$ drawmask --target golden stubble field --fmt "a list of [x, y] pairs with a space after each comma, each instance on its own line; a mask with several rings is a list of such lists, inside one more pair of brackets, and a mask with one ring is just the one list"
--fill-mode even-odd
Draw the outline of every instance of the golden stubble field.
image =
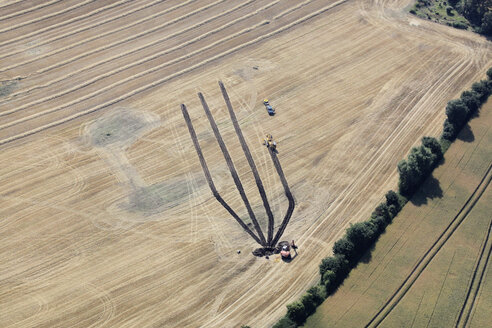
[[457, 139], [446, 152], [444, 161], [398, 215], [377, 242], [370, 254], [370, 260], [359, 263], [335, 294], [328, 298], [306, 322], [305, 327], [440, 327], [488, 327], [492, 299], [490, 275], [492, 271], [490, 264], [492, 217], [492, 195], [490, 184], [492, 177], [492, 101], [482, 105], [479, 117], [471, 120], [462, 130]]
[[[0, 1], [0, 270], [0, 327], [235, 327], [246, 324], [256, 327], [268, 327], [285, 313], [285, 306], [317, 280], [318, 262], [330, 253], [332, 244], [350, 223], [365, 219], [387, 190], [396, 186], [396, 164], [423, 135], [439, 135], [446, 102], [481, 77], [492, 62], [491, 43], [474, 34], [415, 19], [403, 11], [412, 1], [243, 0], [97, 1]], [[271, 133], [278, 142], [278, 156], [296, 201], [296, 209], [282, 239], [296, 239], [300, 254], [289, 264], [276, 258], [254, 258], [249, 252], [258, 246], [214, 199], [207, 185], [179, 106], [186, 103], [210, 170], [220, 194], [243, 218], [247, 215], [196, 94], [203, 92], [228, 147], [251, 203], [265, 232], [266, 218], [250, 169], [244, 157], [216, 81], [223, 80], [278, 222], [287, 209], [287, 201], [267, 151], [261, 144], [264, 133]], [[278, 115], [269, 118], [261, 101], [268, 96]]]

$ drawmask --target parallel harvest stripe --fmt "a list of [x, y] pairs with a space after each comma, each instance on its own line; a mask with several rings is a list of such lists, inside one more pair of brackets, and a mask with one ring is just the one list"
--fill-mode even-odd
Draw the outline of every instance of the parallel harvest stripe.
[[[218, 0], [193, 11], [169, 21], [153, 27], [152, 28], [130, 36], [125, 38], [91, 50], [80, 54], [78, 56], [72, 57], [66, 60], [36, 71], [36, 73], [44, 73], [54, 68], [59, 67], [102, 50], [108, 49], [108, 48], [131, 41], [150, 33], [173, 24], [221, 3], [222, 3], [228, 0]], [[123, 30], [136, 25], [141, 22], [149, 20], [151, 18], [147, 17], [138, 21], [118, 28], [92, 37], [56, 50], [38, 57], [19, 64], [15, 64], [0, 70], [0, 72], [28, 63], [30, 63], [53, 55], [100, 38], [111, 34], [114, 32]], [[188, 0], [188, 1], [167, 9], [159, 13], [151, 16], [159, 16], [173, 11], [188, 4], [197, 1], [195, 0]]]
[[[50, 123], [4, 139], [0, 140], [0, 145], [25, 137], [52, 127], [58, 126], [64, 123], [94, 112], [119, 102], [149, 89], [157, 86], [174, 78], [194, 70], [204, 65], [212, 62], [225, 56], [264, 40], [278, 34], [304, 22], [315, 17], [348, 1], [349, 0], [341, 0], [324, 7], [316, 11], [298, 19], [278, 29], [261, 36], [237, 46], [217, 55], [208, 58], [196, 64], [190, 66], [183, 70], [179, 71], [120, 96], [114, 99], [98, 105], [91, 108]], [[67, 107], [73, 103], [64, 105]], [[80, 102], [82, 100], [76, 100], [76, 102]]]
[[[136, 8], [128, 12], [125, 12], [119, 15], [111, 16], [106, 20], [94, 23], [81, 28], [75, 29], [63, 34], [58, 34], [54, 37], [47, 39], [32, 46], [21, 50], [16, 50], [1, 56], [0, 59], [24, 52], [24, 51], [50, 43], [78, 33], [86, 31], [98, 26], [108, 23], [150, 7], [156, 4], [165, 1], [163, 0], [156, 0]], [[153, 14], [142, 19], [135, 21], [130, 24], [121, 26], [108, 32], [101, 33], [96, 36], [86, 39], [78, 43], [73, 44], [73, 46], [83, 44], [103, 37], [107, 35], [127, 29], [141, 23], [157, 17], [161, 15], [184, 6], [198, 0], [188, 0], [177, 5], [159, 12]], [[0, 72], [29, 63], [45, 57], [44, 55], [31, 60], [18, 63], [1, 69]], [[58, 53], [54, 51], [50, 54]]]
[[[114, 3], [97, 9], [82, 15], [72, 18], [56, 24], [53, 24], [44, 28], [38, 29], [32, 32], [24, 34], [16, 38], [11, 38], [3, 42], [0, 42], [0, 46], [7, 45], [19, 40], [51, 30], [68, 24], [72, 22], [80, 20], [91, 16], [92, 15], [96, 14], [105, 10], [119, 6], [121, 4], [132, 1], [133, 0], [121, 0]], [[86, 0], [86, 2], [91, 2], [95, 0]], [[76, 5], [80, 7], [82, 5]]]
[[[49, 113], [54, 112], [60, 109], [79, 102], [93, 97], [105, 91], [135, 79], [191, 57], [224, 42], [251, 31], [258, 27], [266, 24], [266, 20], [259, 23], [248, 27], [234, 34], [231, 34], [204, 47], [146, 70], [122, 80], [104, 87], [96, 91], [58, 107], [51, 108], [50, 110], [38, 112], [32, 115], [0, 125], [0, 130]], [[87, 81], [83, 84], [77, 85], [65, 91], [55, 94], [49, 96], [13, 109], [8, 111], [2, 112], [1, 116], [8, 115], [39, 104], [62, 96], [81, 89], [102, 79], [110, 76], [163, 55], [185, 47], [218, 32], [226, 29], [239, 21], [246, 19], [247, 15], [220, 27], [208, 32], [179, 45], [165, 50], [161, 52], [139, 60], [130, 64], [106, 73], [95, 77]], [[254, 17], [254, 14], [249, 15]]]
[[29, 25], [49, 18], [65, 13], [83, 6], [92, 2], [94, 2], [97, 0], [85, 0], [75, 5], [65, 8], [62, 10], [46, 15], [15, 25], [9, 26], [8, 28], [0, 29], [0, 33], [6, 32], [17, 29], [21, 27]]
[[[256, 1], [254, 0], [249, 0], [225, 11], [218, 15], [211, 17], [182, 30], [176, 32], [168, 35], [163, 38], [154, 41], [137, 48], [118, 54], [112, 57], [99, 61], [75, 71], [73, 71], [68, 74], [61, 76], [54, 80], [52, 80], [47, 83], [35, 86], [25, 90], [10, 94], [9, 98], [17, 97], [17, 96], [30, 93], [34, 90], [46, 87], [63, 80], [72, 77], [77, 74], [101, 65], [115, 60], [160, 43], [164, 41], [197, 28], [224, 16], [225, 16]], [[145, 57], [148, 59], [152, 59], [176, 49], [175, 47], [157, 53], [151, 56]], [[272, 3], [258, 10], [263, 10], [279, 2], [281, 0], [277, 0]], [[241, 17], [241, 18], [234, 21], [239, 21], [252, 15], [252, 14]], [[0, 113], [0, 117], [9, 113]], [[101, 50], [106, 50], [106, 45], [103, 49]], [[121, 72], [121, 67], [117, 70]], [[107, 47], [111, 47], [109, 44]], [[127, 69], [127, 66], [123, 67]]]
[[53, 0], [51, 1], [42, 3], [38, 5], [30, 7], [31, 8], [26, 9], [16, 12], [3, 16], [0, 17], [0, 21], [10, 18], [22, 15], [51, 5], [58, 2], [63, 1], [61, 0]]

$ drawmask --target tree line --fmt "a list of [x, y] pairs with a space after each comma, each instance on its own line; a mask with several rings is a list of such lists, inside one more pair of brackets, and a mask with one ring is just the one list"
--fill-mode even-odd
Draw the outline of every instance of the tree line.
[[400, 161], [396, 167], [399, 173], [398, 192], [388, 191], [385, 196], [385, 200], [376, 207], [368, 220], [352, 224], [347, 228], [344, 236], [335, 242], [332, 249], [333, 255], [323, 259], [319, 266], [320, 280], [318, 284], [310, 288], [299, 300], [287, 305], [287, 314], [272, 328], [294, 328], [304, 323], [308, 316], [314, 313], [319, 305], [340, 286], [351, 270], [371, 248], [393, 219], [441, 161], [445, 152], [460, 130], [473, 116], [477, 115], [482, 105], [492, 92], [492, 67], [487, 72], [488, 79], [473, 83], [471, 89], [463, 92], [459, 99], [449, 101], [446, 107], [447, 118], [444, 123], [443, 130], [440, 140], [432, 137], [422, 137], [420, 146], [413, 147], [406, 159]]
[[448, 0], [449, 5], [455, 9], [459, 13], [465, 17], [471, 24], [474, 28], [476, 32], [486, 35], [492, 36], [492, 0]]

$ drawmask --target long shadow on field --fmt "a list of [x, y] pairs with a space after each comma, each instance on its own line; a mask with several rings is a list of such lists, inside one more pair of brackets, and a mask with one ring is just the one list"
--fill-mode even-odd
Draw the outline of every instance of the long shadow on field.
[[474, 141], [475, 139], [473, 132], [469, 124], [466, 124], [461, 130], [457, 138], [459, 140], [470, 143]]
[[414, 206], [419, 206], [427, 204], [428, 199], [443, 198], [443, 192], [440, 186], [440, 182], [435, 177], [431, 175], [424, 183], [418, 192], [414, 195], [410, 201]]
[[289, 203], [287, 211], [274, 237], [274, 218], [262, 182], [250, 151], [242, 132], [231, 104], [230, 99], [223, 83], [219, 81], [219, 85], [223, 96], [236, 133], [255, 180], [259, 192], [268, 217], [268, 232], [266, 240], [257, 220], [229, 152], [220, 132], [202, 93], [198, 93], [201, 103], [230, 172], [235, 185], [246, 208], [257, 234], [254, 233], [228, 204], [224, 200], [220, 195], [215, 186], [201, 149], [199, 142], [186, 106], [182, 104], [181, 109], [206, 179], [213, 194], [217, 200], [233, 217], [248, 234], [259, 244], [263, 247], [257, 254], [253, 253], [257, 256], [261, 256], [266, 255], [265, 251], [270, 252], [274, 251], [275, 246], [281, 237], [287, 226], [293, 213], [295, 206], [295, 201], [289, 187], [276, 152], [270, 148], [268, 148], [271, 158], [284, 189], [284, 191]]

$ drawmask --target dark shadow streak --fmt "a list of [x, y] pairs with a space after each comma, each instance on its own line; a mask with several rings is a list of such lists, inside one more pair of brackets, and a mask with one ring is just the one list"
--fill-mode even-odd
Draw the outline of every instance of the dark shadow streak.
[[255, 216], [241, 182], [227, 148], [219, 131], [215, 121], [204, 98], [202, 93], [198, 93], [201, 102], [217, 141], [220, 147], [229, 169], [232, 177], [237, 188], [244, 203], [258, 235], [261, 241], [261, 246], [267, 246], [263, 233]]
[[440, 186], [440, 182], [433, 175], [429, 176], [420, 189], [410, 200], [411, 203], [416, 206], [420, 206], [424, 205], [428, 203], [428, 199], [443, 198], [443, 191]]
[[191, 137], [196, 151], [200, 161], [201, 166], [213, 195], [217, 200], [233, 217], [240, 225], [258, 244], [263, 245], [259, 238], [252, 232], [249, 228], [223, 199], [220, 195], [216, 189], [211, 176], [210, 172], [206, 163], [194, 129], [188, 112], [185, 105], [183, 103], [181, 106], [182, 112], [188, 128]]
[[269, 152], [271, 156], [273, 162], [281, 181], [287, 198], [289, 203], [287, 211], [285, 216], [272, 242], [272, 246], [276, 244], [282, 235], [285, 229], [288, 224], [293, 212], [295, 207], [295, 203], [294, 198], [291, 192], [287, 182], [276, 153], [269, 148]]
[[219, 85], [222, 92], [223, 97], [227, 106], [234, 128], [239, 140], [246, 158], [254, 176], [258, 190], [262, 199], [268, 218], [268, 233], [267, 242], [270, 247], [276, 244], [272, 243], [274, 224], [274, 219], [273, 214], [270, 207], [263, 184], [258, 172], [257, 168], [255, 164], [248, 146], [245, 140], [232, 107], [229, 97], [223, 83], [219, 80]]

